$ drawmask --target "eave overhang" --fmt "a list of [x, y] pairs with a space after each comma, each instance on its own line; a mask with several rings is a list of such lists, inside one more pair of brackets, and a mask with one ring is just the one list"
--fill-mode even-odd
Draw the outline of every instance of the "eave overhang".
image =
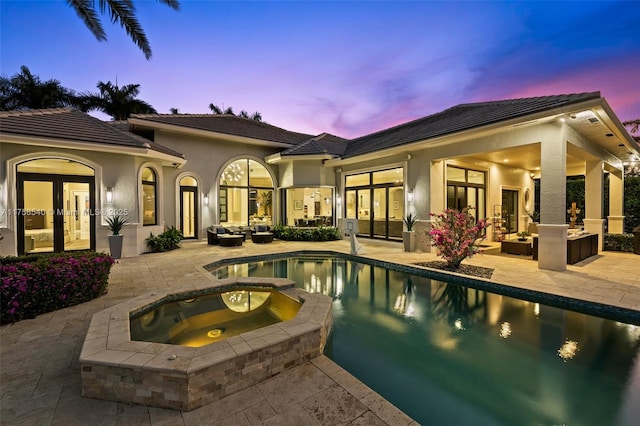
[[10, 143], [43, 147], [108, 153], [132, 155], [159, 160], [163, 166], [181, 168], [187, 161], [185, 158], [159, 152], [150, 148], [150, 145], [139, 147], [119, 145], [110, 145], [98, 143], [84, 142], [69, 140], [5, 134], [0, 134], [0, 142]]

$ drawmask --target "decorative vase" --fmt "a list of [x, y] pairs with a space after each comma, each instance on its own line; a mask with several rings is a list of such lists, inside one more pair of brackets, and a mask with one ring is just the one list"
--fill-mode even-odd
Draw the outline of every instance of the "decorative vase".
[[407, 252], [411, 252], [415, 251], [416, 243], [416, 238], [415, 231], [403, 231], [403, 239], [404, 251]]
[[123, 235], [109, 235], [108, 237], [110, 253], [112, 258], [116, 259], [120, 259], [122, 254], [123, 240]]

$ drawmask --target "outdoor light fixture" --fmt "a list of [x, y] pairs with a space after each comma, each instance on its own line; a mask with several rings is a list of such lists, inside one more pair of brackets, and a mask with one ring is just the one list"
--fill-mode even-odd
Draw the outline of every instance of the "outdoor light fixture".
[[341, 204], [341, 197], [342, 196], [338, 195], [336, 197], [336, 202], [337, 204]]
[[107, 187], [106, 190], [106, 203], [111, 203], [113, 202], [114, 188], [112, 187]]
[[209, 199], [208, 195], [204, 195], [203, 200], [205, 206], [208, 206], [209, 204]]
[[411, 189], [407, 191], [407, 198], [409, 203], [412, 203], [414, 200], [414, 193], [412, 189]]

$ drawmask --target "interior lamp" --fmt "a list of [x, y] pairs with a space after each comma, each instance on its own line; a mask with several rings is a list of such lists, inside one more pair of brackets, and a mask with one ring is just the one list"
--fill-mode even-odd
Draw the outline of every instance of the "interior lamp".
[[114, 188], [112, 187], [107, 187], [106, 190], [106, 203], [111, 203], [113, 202]]

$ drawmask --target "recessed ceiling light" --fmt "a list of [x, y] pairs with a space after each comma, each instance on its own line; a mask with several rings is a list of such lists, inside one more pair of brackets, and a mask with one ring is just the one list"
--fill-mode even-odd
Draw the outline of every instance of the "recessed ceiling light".
[[604, 136], [608, 137], [612, 137], [615, 136], [611, 133], [608, 133]]
[[509, 160], [507, 159], [503, 159], [504, 164], [505, 163], [509, 162]]

